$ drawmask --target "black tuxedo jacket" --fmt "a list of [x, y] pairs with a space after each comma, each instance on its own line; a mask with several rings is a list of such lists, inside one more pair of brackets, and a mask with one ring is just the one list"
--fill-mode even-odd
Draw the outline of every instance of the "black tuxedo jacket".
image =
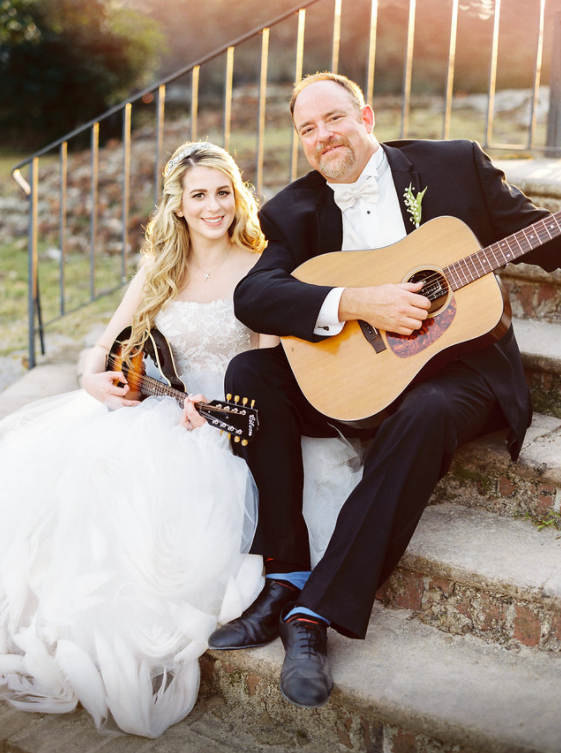
[[[313, 341], [319, 339], [313, 332], [320, 308], [330, 288], [303, 283], [291, 276], [291, 272], [310, 257], [340, 249], [342, 244], [342, 216], [333, 199], [333, 193], [320, 173], [313, 171], [287, 187], [265, 204], [260, 213], [261, 224], [269, 244], [254, 268], [238, 285], [234, 296], [236, 316], [254, 331], [280, 335], [292, 335]], [[383, 144], [392, 172], [397, 194], [400, 199], [410, 184], [417, 191], [427, 188], [422, 204], [422, 222], [444, 215], [457, 217], [469, 226], [483, 246], [488, 246], [548, 215], [548, 211], [537, 209], [522, 192], [505, 181], [504, 174], [495, 167], [476, 142], [411, 140]], [[517, 344], [511, 330], [496, 344], [462, 357], [463, 361], [482, 374], [496, 396], [512, 430], [509, 445], [512, 455], [517, 456], [531, 416], [531, 408]], [[556, 239], [517, 259], [551, 271], [561, 266], [561, 239]], [[414, 230], [404, 202], [400, 202], [407, 232]]]

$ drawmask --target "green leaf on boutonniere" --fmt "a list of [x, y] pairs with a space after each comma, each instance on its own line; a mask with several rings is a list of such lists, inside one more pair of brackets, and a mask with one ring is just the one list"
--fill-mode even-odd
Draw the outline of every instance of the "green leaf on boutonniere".
[[421, 206], [422, 200], [427, 189], [426, 186], [422, 191], [418, 191], [416, 197], [414, 194], [412, 185], [411, 183], [404, 193], [405, 203], [407, 210], [411, 215], [410, 221], [418, 228], [421, 222], [422, 207]]

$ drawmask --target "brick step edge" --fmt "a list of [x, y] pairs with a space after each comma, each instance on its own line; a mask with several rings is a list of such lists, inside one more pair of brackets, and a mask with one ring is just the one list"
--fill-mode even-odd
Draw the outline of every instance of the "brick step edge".
[[527, 383], [530, 389], [533, 404], [536, 411], [552, 415], [561, 418], [561, 340], [559, 326], [559, 313], [556, 313], [556, 323], [532, 319], [513, 318], [513, 326], [520, 349]]
[[480, 438], [460, 448], [456, 453], [450, 472], [438, 483], [430, 503], [454, 502], [469, 506], [483, 507], [493, 512], [510, 516], [528, 516], [538, 521], [548, 519], [553, 522], [558, 519], [561, 508], [561, 419], [536, 413], [517, 462], [512, 461], [506, 449], [505, 432], [501, 431]]
[[524, 264], [510, 264], [503, 270], [499, 274], [511, 304], [514, 317], [535, 319], [552, 323], [558, 322], [561, 314], [561, 271], [550, 273], [544, 272], [540, 267]]
[[412, 610], [418, 619], [448, 633], [475, 635], [485, 640], [511, 648], [525, 646], [547, 651], [561, 652], [561, 531], [538, 528], [525, 520], [502, 517], [484, 510], [447, 504], [427, 508], [413, 537], [398, 567], [378, 592], [378, 597], [382, 603], [393, 608]]
[[330, 751], [343, 750], [362, 751], [383, 750], [390, 753], [412, 750], [446, 753], [558, 753], [561, 736], [561, 719], [554, 701], [561, 693], [561, 657], [527, 650], [511, 651], [487, 644], [471, 636], [450, 636], [412, 619], [407, 610], [387, 610], [377, 604], [366, 641], [351, 641], [329, 630], [329, 648], [335, 683], [332, 699], [326, 706], [311, 711], [296, 708], [283, 699], [278, 686], [283, 650], [279, 640], [261, 649], [224, 652], [211, 651], [205, 657], [203, 692], [221, 693], [233, 716], [253, 725], [259, 725], [264, 719], [304, 735], [312, 750]]

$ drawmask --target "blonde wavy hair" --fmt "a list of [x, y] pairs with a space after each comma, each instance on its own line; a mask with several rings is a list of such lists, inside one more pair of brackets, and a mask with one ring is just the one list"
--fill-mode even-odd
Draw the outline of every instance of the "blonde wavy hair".
[[186, 142], [177, 149], [163, 170], [163, 190], [161, 198], [147, 226], [141, 254], [145, 261], [149, 261], [141, 302], [133, 317], [131, 337], [122, 355], [127, 358], [135, 348], [142, 348], [154, 323], [157, 313], [169, 302], [175, 298], [188, 281], [189, 272], [187, 262], [191, 243], [188, 225], [184, 218], [176, 216], [181, 207], [184, 188], [184, 177], [194, 166], [202, 166], [219, 170], [231, 180], [235, 201], [235, 218], [229, 229], [231, 242], [257, 253], [262, 251], [266, 243], [257, 218], [257, 201], [249, 184], [243, 181], [241, 172], [233, 158], [222, 148], [207, 142]]

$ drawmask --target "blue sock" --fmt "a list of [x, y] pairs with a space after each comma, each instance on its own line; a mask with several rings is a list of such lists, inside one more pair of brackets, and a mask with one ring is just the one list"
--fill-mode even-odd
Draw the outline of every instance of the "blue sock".
[[297, 572], [281, 573], [271, 573], [266, 575], [267, 578], [284, 581], [290, 583], [300, 590], [302, 590], [306, 583], [312, 571], [295, 571]]
[[330, 620], [320, 615], [312, 610], [302, 606], [296, 606], [288, 613], [284, 619], [285, 622], [293, 616], [297, 615], [304, 615], [312, 617], [320, 620], [324, 622], [328, 625], [331, 624]]

